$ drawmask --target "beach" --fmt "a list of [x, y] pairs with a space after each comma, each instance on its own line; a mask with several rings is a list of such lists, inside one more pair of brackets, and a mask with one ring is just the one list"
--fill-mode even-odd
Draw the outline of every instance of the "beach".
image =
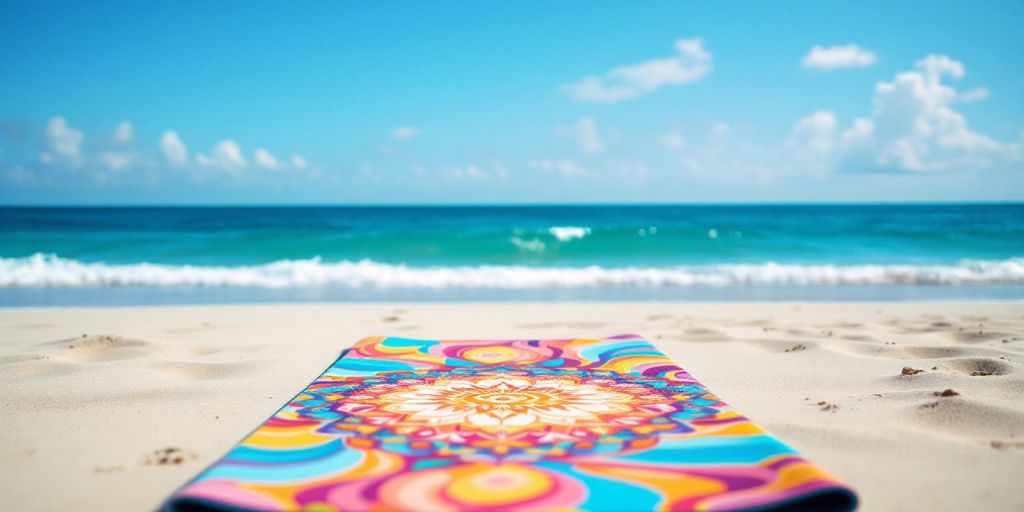
[[405, 3], [327, 2], [313, 5], [195, 2], [81, 4], [81, 2], [8, 2], [0, 19], [0, 98], [0, 296], [0, 511], [273, 510], [683, 510], [852, 509], [874, 511], [1024, 510], [1024, 134], [1022, 2], [793, 2], [786, 6], [747, 2]]
[[342, 350], [363, 337], [377, 335], [428, 338], [513, 338], [598, 337], [632, 332], [646, 337], [730, 404], [852, 486], [860, 497], [862, 510], [1006, 510], [1024, 507], [1018, 479], [1024, 463], [1024, 306], [1020, 302], [760, 303], [686, 302], [306, 304], [0, 310], [0, 406], [8, 419], [0, 445], [0, 502], [15, 510], [149, 510], [218, 458], [330, 365]]

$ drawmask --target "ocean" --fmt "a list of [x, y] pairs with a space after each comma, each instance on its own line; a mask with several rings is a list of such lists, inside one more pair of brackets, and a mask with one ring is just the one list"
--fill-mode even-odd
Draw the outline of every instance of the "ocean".
[[912, 205], [520, 206], [362, 207], [0, 208], [0, 307], [320, 301], [597, 300], [895, 300], [1024, 299], [1024, 204], [916, 204]]

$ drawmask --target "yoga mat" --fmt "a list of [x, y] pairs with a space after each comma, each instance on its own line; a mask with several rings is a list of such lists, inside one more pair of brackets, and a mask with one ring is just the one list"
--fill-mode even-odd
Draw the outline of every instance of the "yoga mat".
[[847, 486], [731, 408], [650, 343], [637, 336], [625, 335], [601, 339], [512, 340], [420, 340], [390, 337], [367, 338], [348, 350], [322, 375], [226, 455], [177, 492], [165, 503], [165, 510], [576, 510], [851, 510], [857, 498]]

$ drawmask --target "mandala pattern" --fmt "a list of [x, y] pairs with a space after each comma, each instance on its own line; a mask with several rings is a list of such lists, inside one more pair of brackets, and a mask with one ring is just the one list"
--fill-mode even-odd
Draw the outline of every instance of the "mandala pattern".
[[610, 510], [723, 510], [801, 506], [827, 510], [852, 510], [856, 498], [848, 488], [729, 407], [649, 343], [633, 335], [602, 339], [467, 341], [368, 338], [347, 351], [325, 373], [217, 463], [168, 500], [166, 510], [540, 510], [563, 509]]
[[501, 366], [447, 371], [397, 371], [379, 377], [347, 379], [343, 386], [335, 382], [313, 383], [296, 403], [299, 418], [328, 421], [317, 431], [342, 435], [364, 447], [370, 438], [376, 448], [404, 453], [472, 454], [489, 457], [496, 461], [567, 453], [608, 452], [648, 445], [667, 432], [690, 432], [689, 420], [714, 416], [716, 399], [699, 386], [608, 372], [559, 371], [525, 366]]

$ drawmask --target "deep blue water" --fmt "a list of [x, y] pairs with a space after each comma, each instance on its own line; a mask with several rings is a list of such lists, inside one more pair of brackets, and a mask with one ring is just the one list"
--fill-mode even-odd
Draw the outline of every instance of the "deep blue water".
[[1024, 204], [926, 205], [623, 206], [430, 207], [87, 208], [0, 208], [0, 305], [107, 303], [129, 294], [145, 303], [182, 302], [235, 302], [256, 296], [262, 300], [325, 300], [467, 298], [731, 298], [854, 298], [866, 295], [870, 298], [972, 297], [1017, 298], [1024, 296]]

